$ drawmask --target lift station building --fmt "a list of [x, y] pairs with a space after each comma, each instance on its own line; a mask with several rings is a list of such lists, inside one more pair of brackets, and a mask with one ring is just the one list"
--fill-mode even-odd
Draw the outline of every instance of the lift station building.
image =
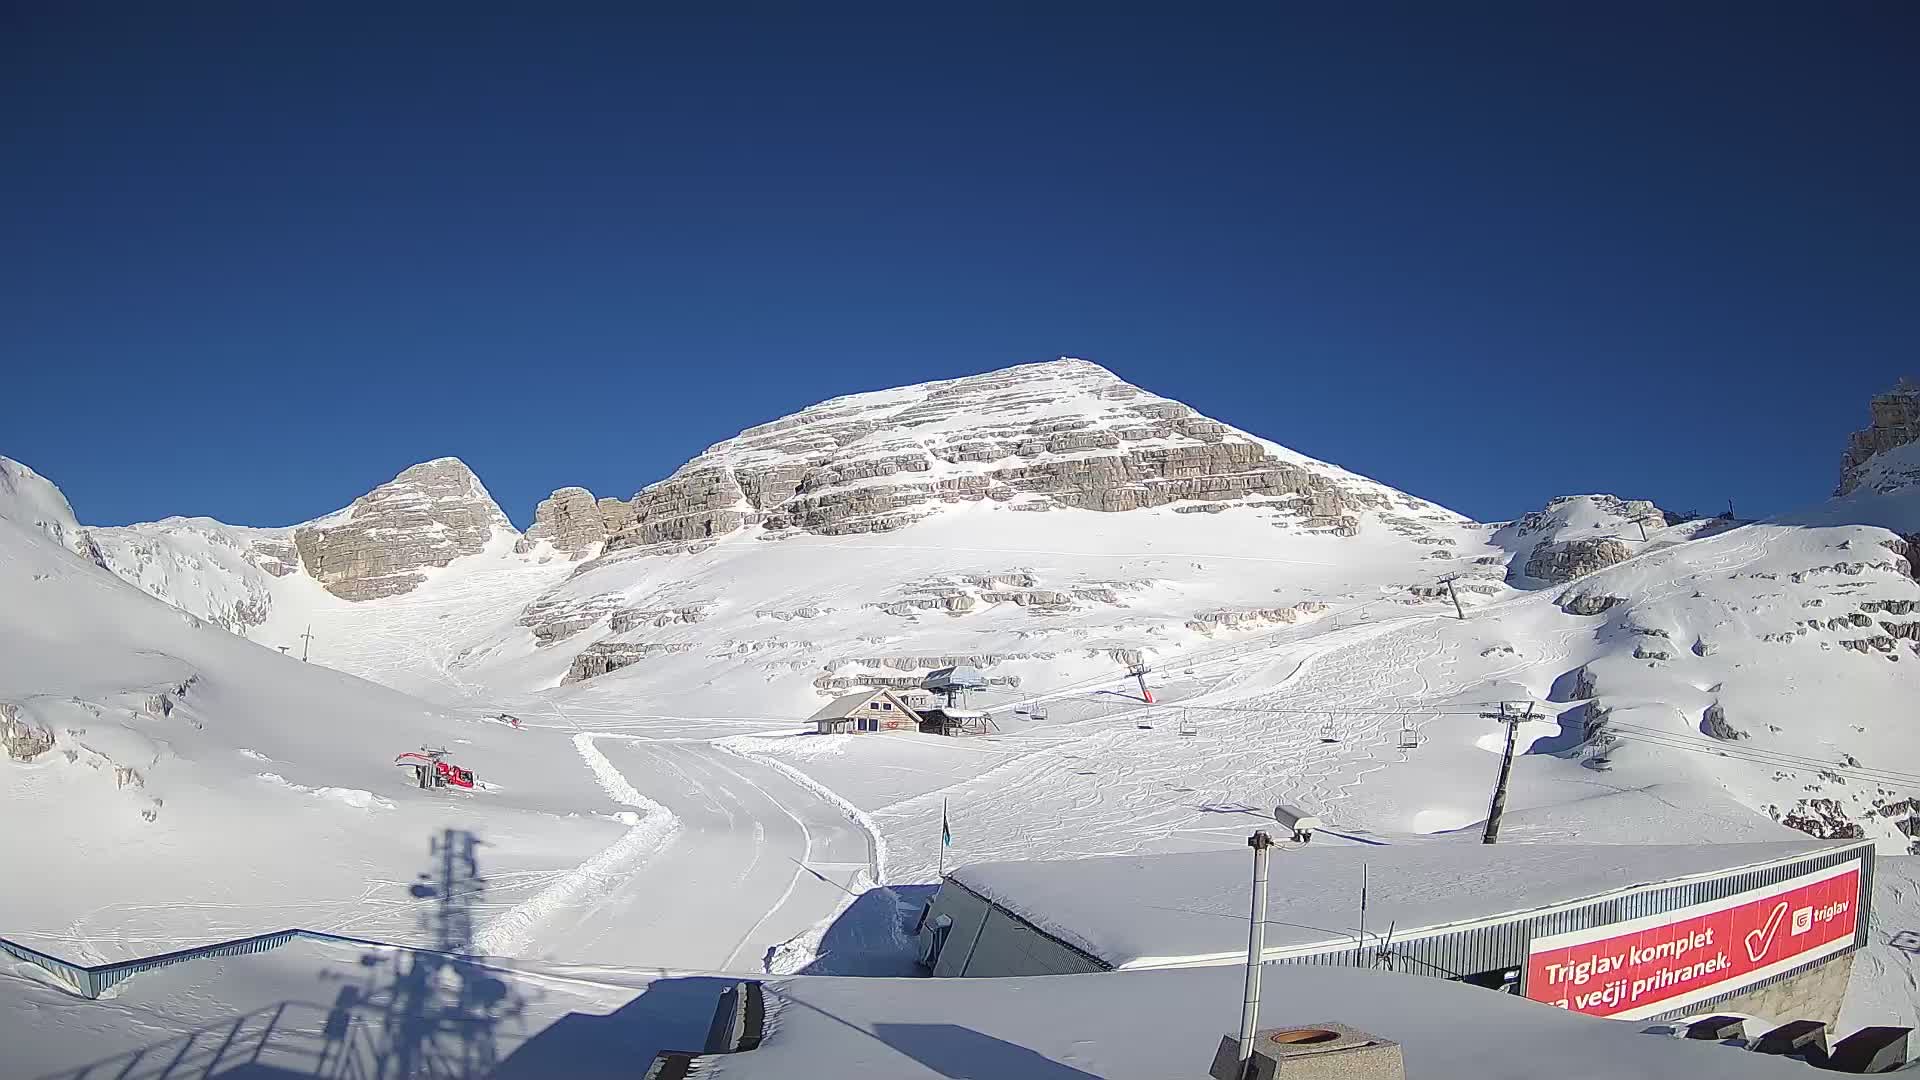
[[[1855, 951], [1866, 943], [1874, 863], [1872, 842], [1808, 840], [1710, 845], [1489, 845], [1448, 840], [1362, 847], [1281, 846], [1274, 848], [1264, 962], [1381, 968], [1478, 984], [1596, 1016], [1626, 1019], [1671, 1018], [1715, 1007], [1773, 1016], [1836, 1020]], [[1193, 853], [971, 864], [948, 873], [920, 922], [920, 957], [934, 975], [974, 977], [1244, 965], [1247, 945], [1251, 858], [1244, 849]]]

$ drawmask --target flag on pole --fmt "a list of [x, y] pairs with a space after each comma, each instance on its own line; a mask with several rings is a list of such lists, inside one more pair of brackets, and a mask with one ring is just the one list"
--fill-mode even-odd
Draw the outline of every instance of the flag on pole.
[[942, 813], [942, 846], [939, 852], [939, 866], [938, 875], [943, 881], [945, 877], [944, 864], [946, 852], [951, 843], [951, 833], [948, 818], [947, 800], [943, 798]]

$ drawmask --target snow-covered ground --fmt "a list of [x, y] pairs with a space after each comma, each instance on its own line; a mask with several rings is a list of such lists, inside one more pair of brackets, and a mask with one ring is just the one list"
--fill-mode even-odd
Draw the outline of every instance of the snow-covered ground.
[[[936, 979], [898, 987], [889, 980], [790, 979], [769, 987], [770, 1036], [756, 1051], [710, 1058], [706, 1075], [749, 1078], [806, 1075], [911, 1078], [980, 1076], [1024, 1080], [1138, 1080], [1205, 1075], [1221, 1038], [1237, 1021], [1244, 975], [1230, 969], [993, 979]], [[1806, 1077], [1807, 1065], [1710, 1044], [1642, 1032], [1644, 1025], [1589, 1020], [1560, 1010], [1458, 983], [1328, 967], [1268, 968], [1259, 1014], [1261, 1027], [1305, 1027], [1341, 1021], [1401, 1044], [1407, 1076], [1443, 1080], [1528, 1080], [1547, 1075], [1585, 1080], [1637, 1077]]]
[[[0, 973], [0, 1028], [39, 1036], [8, 1043], [8, 1065], [21, 1075], [74, 1080], [102, 1076], [392, 1076], [617, 1078], [640, 1075], [658, 1050], [702, 1050], [719, 996], [732, 980], [631, 970], [530, 964], [486, 965], [371, 947], [302, 943], [278, 951], [169, 968], [130, 982], [111, 1001], [81, 1002], [21, 977]], [[1006, 1080], [1125, 1080], [1204, 1075], [1220, 1038], [1238, 1017], [1242, 976], [1229, 969], [993, 980], [913, 980], [800, 977], [769, 982], [766, 1040], [753, 1050], [704, 1058], [701, 1075], [751, 1077], [837, 1076], [867, 1078], [989, 1076]], [[1643, 1025], [1595, 1020], [1474, 987], [1371, 971], [1296, 966], [1270, 970], [1259, 1017], [1264, 1027], [1343, 1021], [1402, 1044], [1408, 1075], [1440, 1080], [1537, 1077], [1544, 1073], [1585, 1080], [1670, 1076], [1749, 1078], [1806, 1076], [1804, 1064], [1641, 1031]]]
[[[579, 759], [565, 740], [458, 720], [418, 699], [259, 647], [146, 596], [9, 515], [0, 521], [0, 702], [7, 703], [12, 749], [0, 795], [8, 827], [0, 831], [0, 856], [12, 881], [45, 883], [0, 893], [7, 936], [87, 962], [162, 951], [184, 944], [288, 926], [404, 935], [407, 883], [429, 838], [450, 824], [482, 835], [504, 865], [499, 901], [508, 905], [577, 865], [621, 834], [603, 795], [581, 782]], [[434, 795], [412, 788], [392, 757], [425, 744], [442, 745], [490, 786], [469, 795]]]
[[[306, 568], [289, 529], [244, 529], [202, 519], [84, 530], [51, 482], [0, 458], [0, 699], [13, 760], [0, 760], [0, 865], [45, 888], [0, 890], [0, 934], [89, 963], [292, 925], [397, 941], [422, 941], [417, 876], [435, 837], [477, 836], [489, 880], [466, 947], [544, 962], [747, 972], [805, 969], [836, 914], [874, 917], [853, 938], [889, 947], [897, 906], [872, 889], [930, 884], [942, 863], [1234, 848], [1274, 802], [1303, 803], [1327, 821], [1326, 843], [1396, 844], [1474, 833], [1483, 819], [1511, 714], [1519, 752], [1501, 838], [1506, 842], [1701, 843], [1865, 834], [1892, 856], [1920, 786], [1920, 735], [1907, 720], [1920, 687], [1919, 593], [1904, 539], [1920, 529], [1920, 445], [1882, 452], [1853, 494], [1765, 523], [1702, 519], [1669, 526], [1623, 500], [1581, 495], [1507, 526], [1484, 525], [1256, 439], [1278, 461], [1354, 492], [1350, 527], [1308, 527], [1259, 500], [1099, 512], [1017, 498], [923, 504], [880, 530], [822, 534], [750, 519], [698, 543], [564, 553], [497, 523], [469, 553], [420, 569], [417, 587], [372, 599], [345, 600]], [[859, 417], [909, 417], [945, 385], [846, 398], [755, 431], [822, 431], [836, 449], [819, 497], [876, 487], [865, 466], [925, 458], [928, 483], [988, 473], [947, 451], [995, 424], [1115, 424], [1107, 400], [1125, 395], [1078, 365], [1041, 381], [1087, 401], [1010, 400], [1003, 414], [947, 409], [899, 438]], [[976, 665], [995, 683], [967, 703], [991, 711], [996, 731], [982, 738], [807, 734], [803, 719], [845, 687]], [[1875, 904], [1882, 939], [1857, 964], [1850, 1023], [1912, 1018], [1912, 871], [1888, 857]], [[418, 792], [391, 759], [423, 745], [441, 746], [483, 782], [472, 794]], [[701, 469], [781, 468], [758, 435], [703, 454]], [[1539, 570], [1612, 562], [1560, 585], [1520, 571], [1545, 546]], [[1150, 665], [1151, 706], [1127, 671], [1136, 660]], [[498, 515], [476, 479], [474, 514]], [[1125, 435], [1127, 447], [1187, 444]]]
[[1867, 1025], [1887, 1025], [1920, 1028], [1920, 856], [1881, 858], [1877, 865], [1872, 911], [1873, 925], [1868, 946], [1858, 953], [1839, 1026], [1844, 1031]]

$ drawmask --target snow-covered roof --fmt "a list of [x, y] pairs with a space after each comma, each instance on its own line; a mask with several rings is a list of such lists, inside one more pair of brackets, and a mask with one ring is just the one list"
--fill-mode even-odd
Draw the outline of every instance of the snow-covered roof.
[[[1361, 848], [1278, 845], [1271, 863], [1268, 942], [1269, 956], [1306, 953], [1355, 940], [1363, 863], [1366, 868], [1369, 930], [1395, 925], [1396, 936], [1567, 904], [1646, 884], [1709, 876], [1860, 843], [1809, 839], [1802, 841], [1709, 845], [1483, 845], [1447, 841]], [[962, 866], [948, 877], [1072, 946], [1119, 968], [1243, 961], [1251, 867], [1248, 853], [1235, 850], [1071, 860], [990, 862]]]
[[902, 710], [912, 711], [903, 700], [892, 691], [885, 689], [867, 689], [837, 697], [810, 716], [808, 722], [850, 717], [870, 700], [876, 697], [885, 697]]
[[[993, 1077], [1008, 1080], [1151, 1080], [1204, 1076], [1221, 1036], [1237, 1026], [1244, 980], [1239, 970], [1210, 969], [1013, 978], [920, 980], [794, 977], [767, 984], [770, 1021], [765, 1041], [751, 1051], [707, 1058], [700, 1075], [718, 1078], [833, 1077], [914, 1080], [948, 1077]], [[1408, 1076], [1434, 1080], [1508, 1080], [1548, 1076], [1561, 1080], [1617, 1080], [1680, 1076], [1701, 1080], [1805, 1077], [1805, 1064], [1708, 1043], [1643, 1033], [1642, 1026], [1599, 1020], [1469, 985], [1375, 971], [1306, 966], [1267, 968], [1260, 1013], [1262, 1027], [1344, 1023], [1401, 1043]]]
[[[503, 1079], [628, 1080], [645, 1072], [656, 1050], [702, 1046], [720, 995], [737, 977], [661, 976], [656, 971], [512, 961], [447, 968], [447, 978], [424, 988], [408, 978], [413, 955], [355, 945], [297, 942], [269, 952], [213, 958], [146, 972], [118, 986], [115, 1001], [82, 1002], [43, 982], [0, 971], [0, 1038], [7, 1047], [8, 1076], [129, 1076], [145, 1063], [210, 1059], [228, 1033], [253, 1063], [227, 1075], [308, 1075], [318, 1054], [337, 1053], [341, 1020], [350, 1018], [362, 1055], [419, 1043], [417, 1014], [390, 1007], [397, 994], [414, 994], [433, 1015], [457, 1017], [499, 1057], [489, 1074]], [[1159, 1080], [1203, 1076], [1220, 1036], [1238, 1023], [1243, 976], [1233, 968], [992, 979], [786, 977], [765, 983], [770, 1022], [758, 1048], [702, 1059], [700, 1077], [906, 1080], [969, 1077], [1003, 1080]], [[1378, 971], [1287, 966], [1266, 969], [1260, 1020], [1266, 1026], [1343, 1022], [1403, 1044], [1408, 1076], [1430, 1080], [1610, 1080], [1681, 1076], [1694, 1080], [1764, 1080], [1819, 1076], [1796, 1062], [1709, 1043], [1642, 1034], [1642, 1025], [1598, 1020], [1477, 987]], [[342, 983], [369, 988], [357, 999], [332, 993]], [[472, 990], [483, 985], [491, 991], [478, 1003]]]

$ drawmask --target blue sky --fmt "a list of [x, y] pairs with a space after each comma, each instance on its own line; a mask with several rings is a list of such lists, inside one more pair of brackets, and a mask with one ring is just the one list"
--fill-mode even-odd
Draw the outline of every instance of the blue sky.
[[1185, 17], [1029, 15], [1008, 7], [912, 17], [877, 8], [690, 18], [572, 5], [561, 15], [481, 16], [449, 6], [376, 17], [365, 7], [205, 4], [0, 6], [0, 251], [0, 448], [59, 481], [85, 521], [110, 524], [180, 513], [282, 525], [334, 509], [418, 459], [464, 457], [519, 523], [558, 485], [624, 496], [737, 430], [835, 395], [1077, 354], [1205, 413], [1484, 519], [1511, 517], [1563, 492], [1605, 491], [1710, 511], [1772, 512], [1824, 497], [1869, 395], [1920, 369], [1920, 159], [1910, 107], [1919, 97], [1920, 8], [1898, 4], [1325, 5], [1203, 9]]

